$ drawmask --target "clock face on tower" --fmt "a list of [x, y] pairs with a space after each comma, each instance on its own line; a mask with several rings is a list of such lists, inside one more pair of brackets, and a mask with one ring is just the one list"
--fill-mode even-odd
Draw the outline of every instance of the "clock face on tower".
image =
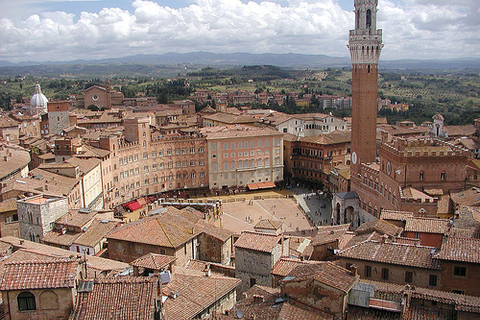
[[353, 152], [351, 157], [353, 165], [354, 164], [356, 164], [358, 159], [357, 156], [356, 152]]

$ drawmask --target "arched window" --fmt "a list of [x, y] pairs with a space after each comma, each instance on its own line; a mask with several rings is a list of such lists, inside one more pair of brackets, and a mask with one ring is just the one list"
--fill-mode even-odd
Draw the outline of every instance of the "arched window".
[[371, 27], [372, 18], [371, 15], [371, 11], [369, 8], [366, 12], [366, 27], [367, 29]]
[[36, 310], [36, 306], [35, 297], [32, 293], [28, 292], [21, 292], [17, 297], [17, 302], [19, 311], [32, 310]]

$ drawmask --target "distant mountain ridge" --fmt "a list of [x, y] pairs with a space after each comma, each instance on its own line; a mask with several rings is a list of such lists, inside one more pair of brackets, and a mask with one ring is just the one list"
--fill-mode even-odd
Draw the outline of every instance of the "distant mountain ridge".
[[[218, 68], [248, 65], [272, 65], [287, 68], [338, 68], [344, 67], [349, 68], [351, 64], [350, 57], [333, 57], [325, 55], [290, 54], [274, 54], [270, 53], [260, 54], [242, 53], [222, 54], [206, 52], [194, 52], [190, 53], [142, 54], [123, 57], [93, 60], [82, 60], [42, 62], [42, 63], [30, 61], [16, 64], [8, 61], [0, 61], [0, 76], [11, 76], [29, 74], [37, 76], [41, 75], [46, 76], [68, 74], [81, 74], [85, 76], [93, 75], [97, 71], [99, 75], [124, 74], [131, 72], [136, 75], [156, 76], [163, 75], [177, 75], [183, 66], [184, 70], [198, 69], [205, 66], [209, 66]], [[379, 69], [436, 70], [464, 69], [480, 72], [480, 58], [472, 58], [470, 59], [440, 60], [433, 59], [429, 60], [412, 59], [396, 60], [380, 60]]]
[[[222, 54], [206, 52], [176, 53], [171, 53], [161, 54], [140, 54], [118, 58], [114, 58], [91, 60], [81, 60], [39, 62], [29, 61], [18, 63], [13, 63], [4, 60], [0, 60], [0, 66], [52, 65], [79, 64], [134, 63], [132, 64], [186, 64], [209, 65], [233, 65], [267, 64], [285, 67], [339, 67], [351, 65], [350, 57], [333, 57], [325, 55], [312, 55], [290, 53], [286, 54], [280, 54], [266, 53], [262, 54], [240, 53]], [[427, 60], [413, 59], [391, 60], [380, 60], [379, 65], [388, 68], [393, 66], [401, 68], [408, 68], [412, 67], [419, 68], [427, 68], [436, 67], [440, 68], [452, 66], [457, 67], [480, 67], [480, 58], [465, 59], [450, 59], [446, 60], [432, 59]]]

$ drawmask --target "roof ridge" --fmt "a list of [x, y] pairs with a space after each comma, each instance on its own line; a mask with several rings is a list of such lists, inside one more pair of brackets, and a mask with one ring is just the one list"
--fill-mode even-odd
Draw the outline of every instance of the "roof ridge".
[[167, 238], [172, 246], [175, 247], [175, 246], [172, 241], [171, 238], [170, 238], [162, 224], [158, 218], [157, 216], [156, 220], [159, 225]]

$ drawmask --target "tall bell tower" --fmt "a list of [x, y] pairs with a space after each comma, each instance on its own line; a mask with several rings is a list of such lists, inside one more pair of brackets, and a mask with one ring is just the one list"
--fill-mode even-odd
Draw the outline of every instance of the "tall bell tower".
[[383, 45], [382, 42], [382, 30], [376, 30], [377, 0], [354, 0], [355, 24], [355, 30], [350, 30], [348, 47], [350, 51], [352, 63], [352, 136], [351, 140], [352, 158], [351, 172], [353, 177], [357, 178], [360, 171], [360, 163], [372, 163], [376, 157], [376, 131], [377, 109], [377, 90], [378, 62]]

